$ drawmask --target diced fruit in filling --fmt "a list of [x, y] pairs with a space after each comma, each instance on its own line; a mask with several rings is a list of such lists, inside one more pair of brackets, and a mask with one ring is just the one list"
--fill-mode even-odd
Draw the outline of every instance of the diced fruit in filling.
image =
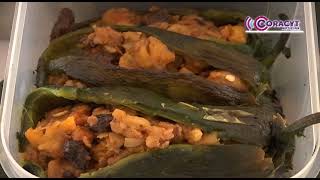
[[166, 65], [171, 62], [175, 60], [175, 54], [169, 50], [165, 44], [164, 44], [159, 40], [153, 37], [147, 37], [149, 38], [142, 39], [134, 43], [133, 44], [120, 59], [119, 64], [120, 67], [122, 67], [130, 69], [134, 68], [135, 69], [139, 68], [148, 69], [161, 70], [165, 69]]
[[109, 106], [104, 106], [94, 107], [84, 104], [78, 104], [71, 106], [59, 107], [48, 112], [43, 120], [40, 121], [35, 128], [30, 128], [24, 133], [29, 143], [23, 155], [23, 160], [29, 160], [38, 164], [47, 172], [48, 177], [78, 177], [80, 173], [92, 171], [105, 166], [111, 165], [124, 158], [132, 154], [155, 149], [165, 148], [172, 144], [178, 143], [201, 144], [218, 144], [219, 140], [216, 133], [207, 134], [201, 131], [199, 128], [191, 127], [173, 122], [165, 121], [156, 117], [142, 116], [138, 116], [136, 112], [125, 108], [113, 108]]
[[113, 118], [110, 114], [101, 114], [94, 116], [90, 116], [88, 119], [89, 127], [90, 125], [90, 130], [98, 133], [102, 133], [107, 131], [110, 130], [110, 123]]
[[89, 151], [86, 148], [83, 143], [79, 142], [80, 141], [68, 140], [70, 141], [66, 141], [63, 148], [64, 150], [64, 158], [70, 162], [72, 163], [72, 165], [79, 169], [84, 170], [88, 168], [89, 166], [90, 159], [91, 159]]

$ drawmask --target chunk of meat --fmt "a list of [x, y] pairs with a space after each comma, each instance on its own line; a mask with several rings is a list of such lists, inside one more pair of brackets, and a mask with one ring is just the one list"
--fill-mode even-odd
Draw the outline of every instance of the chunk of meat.
[[159, 40], [153, 37], [149, 37], [145, 39], [142, 39], [133, 44], [132, 48], [128, 49], [126, 53], [120, 58], [119, 65], [121, 67], [131, 69], [140, 68], [154, 70], [162, 70], [166, 68], [166, 65], [175, 60], [175, 54], [171, 51], [168, 48], [168, 47]]
[[124, 38], [124, 42], [122, 46], [127, 50], [128, 50], [133, 47], [133, 45], [141, 39], [145, 39], [146, 38], [145, 35], [140, 32], [132, 32], [128, 31], [130, 32], [123, 32], [122, 34]]
[[227, 71], [217, 71], [219, 70], [215, 71], [210, 72], [210, 73], [207, 79], [214, 82], [222, 84], [228, 86], [232, 87], [237, 90], [241, 92], [247, 92], [248, 90], [248, 88], [244, 81], [242, 80], [237, 76]]
[[232, 42], [240, 43], [245, 44], [247, 41], [247, 35], [246, 35], [244, 27], [239, 25], [231, 26], [233, 25], [226, 25], [221, 27], [220, 28], [220, 33], [221, 33], [223, 37]]
[[109, 27], [96, 27], [94, 30], [94, 32], [88, 35], [87, 39], [84, 42], [83, 40], [83, 44], [87, 45], [91, 45], [92, 43], [96, 45], [102, 45], [107, 52], [112, 53], [121, 53], [121, 49], [120, 48], [123, 42], [123, 37], [121, 33], [116, 31]]
[[104, 13], [102, 18], [102, 22], [109, 25], [136, 25], [140, 24], [141, 20], [141, 17], [134, 12], [126, 8], [111, 8]]
[[78, 141], [70, 140], [65, 142], [63, 147], [64, 151], [63, 150], [64, 155], [63, 157], [70, 162], [71, 162], [72, 165], [77, 168], [83, 170], [87, 169], [89, 167], [90, 159], [91, 159], [89, 151], [86, 148], [83, 143], [82, 143]]

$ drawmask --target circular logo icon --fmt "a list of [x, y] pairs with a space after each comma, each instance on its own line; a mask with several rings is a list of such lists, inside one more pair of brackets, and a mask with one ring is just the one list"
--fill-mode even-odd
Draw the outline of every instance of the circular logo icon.
[[245, 22], [244, 20], [245, 26], [247, 29], [248, 30], [253, 30], [254, 26], [254, 20], [249, 16], [247, 16]]
[[255, 19], [254, 24], [254, 26], [256, 30], [261, 31], [265, 31], [269, 29], [269, 28], [266, 24], [266, 23], [269, 19], [267, 17], [263, 16], [259, 16]]

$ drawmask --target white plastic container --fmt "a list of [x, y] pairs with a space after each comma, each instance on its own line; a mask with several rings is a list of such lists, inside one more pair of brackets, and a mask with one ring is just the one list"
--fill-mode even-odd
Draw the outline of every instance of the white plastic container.
[[8, 50], [9, 48], [10, 34], [12, 26], [14, 13], [15, 7], [15, 3], [1, 2], [0, 3], [0, 30], [1, 28], [0, 35], [0, 80], [3, 80], [4, 76], [5, 67], [6, 63]]
[[[17, 3], [15, 18], [15, 27], [11, 34], [13, 38], [10, 43], [9, 62], [6, 77], [5, 96], [3, 102], [3, 108], [1, 126], [1, 143], [0, 147], [1, 157], [1, 163], [5, 171], [9, 177], [35, 177], [23, 169], [18, 165], [19, 158], [17, 148], [16, 132], [20, 131], [20, 120], [22, 107], [26, 97], [34, 87], [35, 77], [33, 72], [36, 68], [40, 54], [47, 47], [51, 30], [60, 9], [64, 7], [68, 7], [75, 11], [76, 21], [81, 21], [99, 15], [106, 9], [110, 7], [119, 7], [144, 8], [153, 5], [176, 7], [215, 7], [217, 8], [222, 7], [238, 9], [248, 12], [250, 16], [266, 15], [270, 18], [275, 18], [280, 13], [285, 13], [291, 17], [301, 21], [302, 29], [306, 32], [302, 34], [292, 34], [287, 45], [291, 48], [292, 56], [289, 60], [280, 55], [272, 71], [273, 85], [277, 92], [283, 106], [286, 115], [290, 122], [307, 115], [313, 113], [320, 111], [319, 100], [318, 77], [318, 51], [317, 36], [315, 16], [314, 3], [304, 2], [299, 3], [291, 2], [282, 3], [278, 2], [230, 3], [232, 2], [218, 3], [196, 3], [186, 2], [182, 4], [177, 2], [173, 3], [128, 3], [124, 2], [118, 3], [105, 2], [93, 3], [34, 3]], [[293, 177], [316, 177], [320, 168], [320, 156], [319, 152], [320, 142], [320, 124], [306, 129], [305, 133], [306, 137], [297, 139], [296, 149], [293, 161], [294, 166]]]
[[[9, 48], [10, 36], [14, 17], [15, 9], [15, 4], [17, 3], [11, 2], [0, 2], [0, 80], [1, 82], [4, 78], [5, 80], [5, 75], [7, 59]], [[0, 115], [1, 113], [1, 107], [0, 105]]]

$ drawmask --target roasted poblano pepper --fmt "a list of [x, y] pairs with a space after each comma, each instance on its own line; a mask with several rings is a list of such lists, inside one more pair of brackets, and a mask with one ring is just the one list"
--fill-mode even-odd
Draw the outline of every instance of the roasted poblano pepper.
[[[269, 55], [261, 59], [261, 61], [267, 63], [261, 63], [252, 57], [255, 52], [251, 52], [251, 48], [247, 45], [236, 44], [220, 40], [209, 41], [203, 40], [180, 34], [146, 26], [111, 26], [120, 31], [140, 31], [158, 38], [169, 47], [177, 53], [186, 56], [195, 57], [192, 59], [204, 61], [216, 68], [227, 70], [236, 74], [248, 82], [251, 86], [255, 87], [259, 85], [260, 80], [270, 79], [268, 77], [267, 68], [262, 64], [267, 64], [267, 67], [270, 67], [279, 53], [281, 52], [288, 38], [288, 34], [283, 34], [277, 44], [273, 49], [272, 52], [264, 53]], [[37, 82], [37, 86], [43, 86], [47, 75], [46, 68], [49, 61], [67, 55], [84, 55], [86, 54], [80, 46], [80, 39], [94, 31], [90, 26], [64, 35], [51, 42], [48, 48], [44, 51], [39, 60], [38, 67]], [[257, 37], [250, 41], [250, 45], [256, 46], [260, 46], [258, 42], [262, 42]], [[252, 91], [257, 91], [254, 87]]]
[[[245, 106], [212, 106], [197, 104], [189, 104], [182, 102], [177, 102], [150, 91], [144, 89], [125, 87], [115, 87], [109, 87], [80, 89], [68, 87], [57, 88], [53, 87], [44, 87], [34, 90], [27, 98], [25, 108], [23, 112], [22, 127], [20, 134], [20, 142], [24, 138], [23, 134], [27, 128], [34, 127], [48, 109], [71, 103], [74, 101], [87, 103], [104, 104], [112, 105], [115, 107], [123, 106], [140, 112], [150, 116], [159, 116], [173, 121], [191, 126], [198, 127], [205, 132], [217, 132], [222, 141], [229, 145], [210, 146], [188, 145], [175, 145], [171, 146], [167, 149], [136, 154], [123, 159], [113, 165], [82, 176], [86, 177], [92, 176], [105, 177], [125, 177], [129, 176], [142, 177], [146, 176], [169, 177], [179, 176], [180, 177], [234, 177], [240, 175], [236, 173], [242, 172], [243, 177], [250, 177], [257, 176], [261, 177], [272, 176], [274, 172], [273, 165], [276, 168], [284, 163], [284, 158], [287, 153], [292, 153], [293, 149], [295, 135], [302, 131], [306, 127], [319, 122], [319, 113], [308, 116], [288, 126], [285, 125], [285, 121], [269, 107]], [[180, 167], [175, 170], [164, 169], [160, 171], [156, 167], [152, 170], [148, 170], [146, 174], [137, 171], [141, 170], [146, 166], [150, 167], [152, 163], [160, 163], [159, 167], [164, 167], [168, 157], [173, 162], [179, 161], [174, 165]], [[190, 168], [190, 163], [194, 163], [194, 168], [198, 170], [210, 168], [212, 171], [202, 171], [200, 174], [192, 170], [186, 172], [185, 170]], [[265, 160], [262, 148], [263, 148], [273, 160], [272, 166], [269, 160]], [[234, 167], [233, 169], [221, 174], [220, 170], [229, 166]], [[227, 162], [218, 165], [212, 162], [223, 162], [223, 159]], [[136, 171], [130, 171], [126, 169], [131, 169]], [[181, 160], [173, 158], [175, 156]], [[239, 160], [239, 164], [234, 162]]]
[[[237, 58], [236, 54], [247, 57], [248, 56], [237, 51], [237, 49], [243, 49], [244, 45], [233, 44], [221, 41], [213, 43], [209, 43], [212, 41], [207, 41], [182, 35], [175, 33], [158, 29], [157, 27], [152, 29], [159, 30], [162, 34], [159, 35], [163, 38], [160, 38], [154, 34], [153, 35], [158, 38], [164, 43], [166, 44], [174, 50], [179, 50], [179, 48], [173, 48], [170, 46], [175, 46], [175, 44], [180, 42], [182, 39], [186, 38], [186, 41], [189, 42], [194, 40], [202, 45], [202, 46], [192, 49], [194, 45], [188, 43], [183, 47], [178, 52], [188, 56], [192, 56], [187, 53], [191, 50], [195, 52], [195, 57], [200, 56], [201, 51], [207, 51], [199, 58], [195, 58], [197, 59], [211, 62], [210, 65], [215, 64], [217, 68], [229, 70], [234, 66], [238, 66], [242, 64], [244, 69], [253, 69], [259, 64], [254, 62], [253, 64], [248, 64], [235, 61], [231, 67], [230, 63], [232, 59]], [[46, 66], [48, 62], [53, 59], [67, 55], [84, 55], [84, 51], [80, 46], [80, 39], [94, 30], [90, 27], [87, 27], [64, 35], [56, 39], [50, 43], [48, 48], [44, 51], [39, 60], [38, 66], [37, 85], [39, 86], [43, 86], [45, 81], [46, 73]], [[221, 51], [228, 51], [224, 48], [230, 49], [230, 51], [235, 51], [236, 55], [232, 55], [231, 60], [227, 60], [225, 65], [221, 64], [221, 58], [216, 61], [210, 57], [216, 55], [219, 57], [222, 52]], [[140, 29], [134, 29], [139, 27], [129, 26], [115, 26], [114, 28], [120, 31], [124, 31], [129, 28], [133, 31], [140, 31]], [[169, 40], [172, 39], [173, 41], [168, 41], [172, 44], [167, 44], [169, 42], [163, 40], [168, 39], [168, 32], [173, 37], [169, 37]], [[253, 82], [254, 73], [249, 79]], [[152, 27], [140, 27], [142, 31], [142, 29]], [[244, 47], [245, 51], [251, 51]], [[250, 70], [248, 74], [252, 73], [254, 71]], [[229, 52], [223, 52], [223, 53], [232, 54]], [[176, 39], [174, 35], [178, 35]], [[215, 50], [221, 50], [220, 52]], [[216, 52], [213, 55], [212, 52]], [[249, 65], [253, 67], [247, 66]], [[218, 45], [219, 47], [215, 46]], [[209, 48], [206, 50], [204, 49]], [[248, 58], [252, 59], [251, 57]]]
[[[265, 110], [257, 107], [247, 108], [249, 107], [227, 106], [206, 106], [198, 104], [192, 104], [174, 101], [151, 91], [139, 88], [115, 86], [108, 87], [81, 89], [68, 87], [54, 88], [41, 87], [29, 95], [26, 101], [22, 127], [22, 132], [36, 124], [42, 114], [43, 110], [47, 110], [58, 103], [69, 103], [61, 99], [73, 101], [79, 101], [88, 103], [103, 104], [109, 104], [117, 106], [125, 106], [129, 108], [146, 114], [152, 116], [157, 116], [165, 118], [184, 124], [186, 124], [201, 128], [205, 132], [219, 131], [222, 139], [231, 140], [248, 144], [254, 144], [263, 146], [268, 144], [270, 131], [270, 128], [267, 122], [271, 122], [275, 113], [272, 108], [266, 107]], [[50, 102], [50, 106], [46, 106], [46, 102]]]
[[[74, 78], [83, 80], [88, 83], [92, 83], [100, 86], [103, 85], [101, 79], [103, 77], [105, 78], [103, 83], [111, 83], [111, 81], [117, 84], [129, 84], [137, 86], [144, 86], [165, 94], [176, 99], [179, 99], [183, 101], [192, 101], [209, 104], [218, 105], [253, 104], [254, 102], [251, 94], [238, 92], [229, 87], [211, 82], [209, 82], [199, 77], [189, 75], [170, 73], [163, 73], [150, 72], [139, 70], [127, 70], [119, 68], [110, 67], [109, 69], [113, 72], [118, 72], [119, 77], [117, 77], [113, 74], [105, 76], [97, 77], [99, 71], [91, 68], [85, 68], [86, 65], [82, 63], [73, 63], [74, 67], [70, 66], [72, 64], [71, 60], [64, 62], [58, 61], [56, 64], [53, 60], [56, 58], [72, 55], [80, 55], [86, 58], [85, 51], [80, 46], [79, 48], [78, 40], [89, 32], [93, 32], [91, 28], [86, 28], [63, 36], [53, 41], [43, 54], [39, 60], [37, 76], [37, 85], [40, 87], [46, 85], [47, 74], [52, 70], [57, 69], [63, 70], [72, 77]], [[110, 71], [105, 71], [109, 68], [102, 70], [104, 74], [110, 74]], [[67, 68], [62, 65], [70, 63]], [[121, 81], [117, 81], [120, 77], [124, 77]], [[93, 74], [89, 75], [93, 71], [96, 75], [92, 76]], [[78, 71], [81, 69], [81, 65], [85, 70]], [[102, 67], [95, 65], [100, 70]], [[193, 86], [193, 84], [198, 84], [198, 86]], [[161, 81], [152, 81], [157, 79]], [[66, 60], [71, 58], [65, 57]], [[180, 80], [180, 83], [175, 82]], [[50, 63], [54, 64], [49, 66]]]
[[88, 57], [67, 56], [51, 61], [48, 66], [48, 72], [54, 73], [57, 72], [62, 72], [73, 78], [77, 79], [94, 86], [108, 86], [115, 85], [130, 86], [144, 88], [166, 95], [166, 96], [179, 101], [205, 103], [215, 105], [227, 105], [250, 104], [254, 104], [254, 97], [249, 93], [239, 92], [230, 87], [206, 80], [204, 78], [188, 74], [164, 72], [158, 72], [135, 69], [127, 69], [112, 65], [102, 66]]
[[98, 170], [93, 172], [83, 174], [79, 177], [85, 178], [96, 177], [104, 178], [113, 177], [141, 177], [146, 178], [159, 177], [164, 178], [168, 177], [175, 178], [190, 178], [195, 177], [199, 178], [212, 177], [231, 177], [235, 178], [244, 177], [272, 177], [274, 169], [271, 158], [264, 158], [265, 153], [262, 149], [255, 146], [237, 144], [229, 145], [216, 145], [206, 146], [181, 144], [182, 145], [172, 145], [165, 149], [135, 154], [121, 160], [115, 164]]

